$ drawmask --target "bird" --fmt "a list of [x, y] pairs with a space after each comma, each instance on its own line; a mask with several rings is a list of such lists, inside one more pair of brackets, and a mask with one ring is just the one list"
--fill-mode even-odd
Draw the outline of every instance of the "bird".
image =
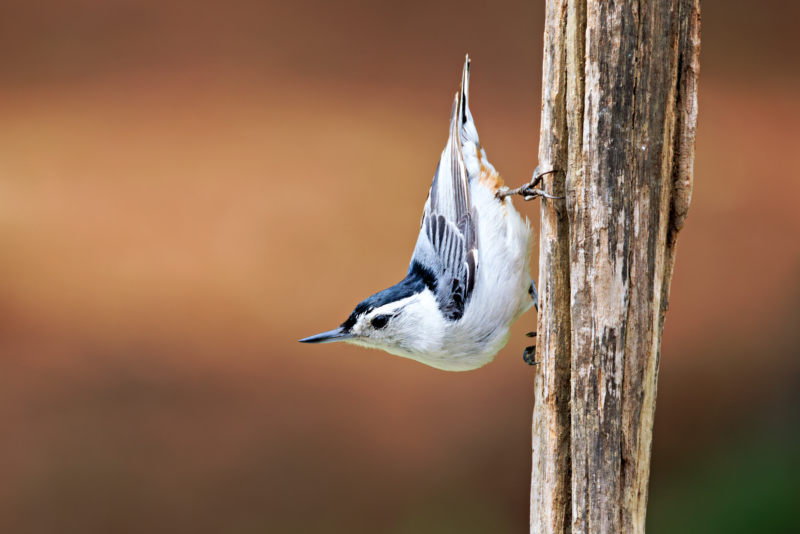
[[[480, 141], [469, 105], [470, 59], [467, 55], [463, 69], [460, 89], [456, 94], [451, 110], [449, 136], [435, 172], [422, 215], [419, 234], [405, 278], [398, 283], [361, 301], [339, 328], [299, 340], [304, 343], [342, 342], [381, 350], [447, 371], [464, 371], [477, 369], [491, 362], [508, 341], [512, 324], [531, 307], [538, 309], [538, 292], [530, 273], [531, 226], [515, 209], [509, 195], [520, 194], [527, 200], [540, 196], [555, 198], [535, 187], [546, 173], [535, 170], [531, 184], [509, 191], [500, 175], [488, 160]], [[527, 364], [533, 364], [534, 347], [528, 347], [522, 355]]]

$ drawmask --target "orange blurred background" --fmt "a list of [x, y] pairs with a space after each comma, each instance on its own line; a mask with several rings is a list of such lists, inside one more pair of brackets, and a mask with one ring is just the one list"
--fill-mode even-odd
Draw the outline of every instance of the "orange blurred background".
[[[260, 2], [209, 0], [2, 0], [0, 15], [0, 533], [512, 533], [527, 529], [534, 371], [520, 357], [536, 315], [525, 315], [494, 363], [478, 371], [453, 374], [382, 353], [346, 346], [303, 346], [295, 340], [337, 326], [361, 299], [402, 279], [415, 241], [419, 216], [446, 136], [449, 113], [465, 52], [473, 58], [472, 107], [487, 155], [513, 188], [526, 182], [537, 162], [544, 2]], [[800, 532], [800, 107], [800, 6], [795, 2], [703, 0], [703, 34], [695, 186], [689, 218], [681, 236], [661, 357], [648, 532]], [[538, 203], [515, 203], [538, 227]]]

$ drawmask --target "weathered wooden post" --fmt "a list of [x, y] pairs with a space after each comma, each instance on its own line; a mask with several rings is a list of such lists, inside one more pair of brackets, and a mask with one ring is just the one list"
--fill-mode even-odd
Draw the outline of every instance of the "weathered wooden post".
[[535, 380], [536, 400], [533, 424], [533, 462], [531, 508], [531, 533], [644, 533], [661, 334], [668, 303], [676, 240], [688, 210], [692, 186], [700, 38], [699, 0], [547, 0], [545, 29], [541, 133], [539, 152], [540, 169], [558, 168], [558, 173], [544, 177], [547, 191], [566, 200], [541, 200], [540, 295], [537, 354], [541, 364]]

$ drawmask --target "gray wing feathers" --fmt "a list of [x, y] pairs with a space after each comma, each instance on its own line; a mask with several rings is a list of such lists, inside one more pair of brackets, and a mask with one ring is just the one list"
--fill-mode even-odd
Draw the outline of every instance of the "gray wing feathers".
[[477, 265], [477, 248], [470, 249], [466, 243], [475, 241], [473, 224], [468, 214], [458, 227], [442, 216], [434, 213], [427, 217], [424, 229], [428, 241], [432, 247], [437, 266], [435, 270], [437, 282], [436, 295], [440, 309], [447, 319], [455, 320], [461, 317], [474, 287]]
[[441, 311], [449, 320], [456, 320], [461, 317], [474, 288], [478, 266], [477, 213], [471, 203], [468, 176], [462, 151], [462, 132], [467, 115], [466, 106], [466, 93], [468, 81], [468, 62], [465, 66], [461, 92], [456, 96], [451, 114], [450, 135], [432, 183], [429, 200], [423, 218], [420, 240], [412, 260], [421, 263], [433, 273], [436, 279], [436, 297]]

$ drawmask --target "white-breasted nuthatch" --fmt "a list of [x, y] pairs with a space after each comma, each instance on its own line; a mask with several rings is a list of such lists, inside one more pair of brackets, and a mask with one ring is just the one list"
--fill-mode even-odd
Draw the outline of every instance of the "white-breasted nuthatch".
[[[323, 343], [339, 341], [381, 350], [446, 370], [459, 371], [476, 369], [488, 363], [508, 341], [512, 324], [532, 306], [538, 306], [538, 293], [529, 273], [531, 234], [529, 223], [521, 218], [508, 196], [521, 193], [528, 200], [537, 196], [550, 196], [534, 188], [542, 176], [534, 174], [534, 181], [520, 189], [509, 191], [498, 173], [486, 158], [468, 105], [470, 62], [468, 57], [463, 70], [461, 89], [456, 95], [451, 114], [449, 138], [434, 176], [422, 218], [420, 232], [406, 277], [399, 283], [362, 301], [339, 328], [300, 340], [305, 343]], [[533, 346], [523, 355], [526, 362], [532, 363]]]

